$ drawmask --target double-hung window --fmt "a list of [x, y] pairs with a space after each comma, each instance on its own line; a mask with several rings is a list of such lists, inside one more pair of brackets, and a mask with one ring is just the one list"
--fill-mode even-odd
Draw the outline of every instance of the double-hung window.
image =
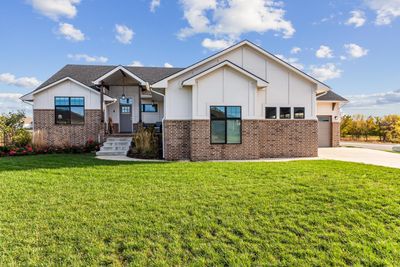
[[55, 97], [55, 124], [84, 124], [85, 118], [84, 97]]
[[211, 144], [240, 144], [242, 140], [242, 135], [241, 106], [210, 106], [211, 132]]

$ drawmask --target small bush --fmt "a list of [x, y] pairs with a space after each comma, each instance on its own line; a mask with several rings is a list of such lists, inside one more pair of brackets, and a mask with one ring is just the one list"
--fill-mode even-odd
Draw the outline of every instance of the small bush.
[[134, 145], [133, 150], [133, 156], [135, 156], [147, 158], [158, 158], [158, 138], [157, 136], [154, 128], [146, 128], [140, 127], [133, 137], [133, 141]]
[[19, 129], [14, 136], [13, 135], [12, 141], [15, 146], [20, 147], [26, 146], [32, 143], [32, 134], [28, 131], [25, 129]]

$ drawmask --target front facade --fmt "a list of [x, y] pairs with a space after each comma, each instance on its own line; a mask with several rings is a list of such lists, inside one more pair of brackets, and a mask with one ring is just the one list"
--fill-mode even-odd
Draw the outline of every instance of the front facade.
[[248, 41], [244, 41], [185, 69], [108, 66], [88, 66], [68, 65], [33, 92], [23, 97], [22, 101], [33, 101], [34, 117], [34, 131], [41, 131], [44, 141], [51, 145], [57, 145], [57, 142], [68, 142], [72, 144], [79, 144], [89, 139], [103, 141], [106, 135], [135, 132], [139, 124], [159, 126], [162, 130], [164, 158], [168, 160], [231, 160], [288, 157], [317, 157], [319, 146], [338, 146], [340, 134], [340, 106], [347, 101], [333, 93], [328, 86], [311, 77]]

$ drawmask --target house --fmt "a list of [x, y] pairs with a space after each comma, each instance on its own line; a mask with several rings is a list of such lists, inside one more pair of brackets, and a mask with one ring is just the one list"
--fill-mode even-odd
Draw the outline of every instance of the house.
[[45, 140], [50, 146], [65, 142], [72, 144], [81, 144], [90, 138], [103, 141], [112, 134], [132, 134], [140, 124], [162, 124], [163, 154], [166, 160], [196, 160], [251, 159], [285, 157], [317, 157], [319, 146], [329, 147], [339, 145], [340, 129], [340, 108], [347, 100], [334, 93], [330, 87], [248, 41], [243, 41], [186, 68], [165, 68], [143, 67], [67, 65], [32, 92], [22, 97], [23, 101], [33, 102], [34, 131], [41, 131], [45, 133]]

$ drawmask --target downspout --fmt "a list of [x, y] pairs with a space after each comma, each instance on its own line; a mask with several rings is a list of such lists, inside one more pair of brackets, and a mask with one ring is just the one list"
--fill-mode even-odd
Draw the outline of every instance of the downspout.
[[164, 109], [162, 121], [162, 155], [165, 160], [165, 137], [164, 133], [165, 129], [164, 126], [165, 116], [166, 112], [165, 111], [166, 107], [165, 94], [164, 94], [154, 91], [150, 88], [150, 90], [151, 92], [159, 95], [163, 97], [164, 101], [163, 106]]

